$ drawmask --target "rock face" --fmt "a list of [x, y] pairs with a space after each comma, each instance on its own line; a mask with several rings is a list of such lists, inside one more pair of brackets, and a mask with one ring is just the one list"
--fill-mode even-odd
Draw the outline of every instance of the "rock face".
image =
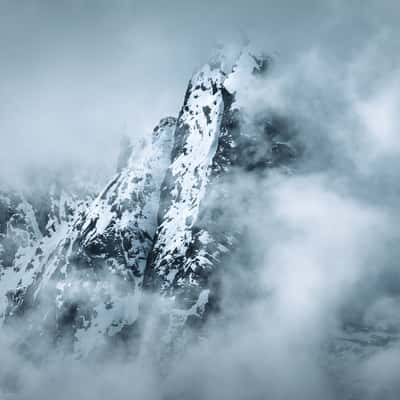
[[38, 266], [54, 248], [57, 242], [62, 238], [80, 210], [85, 208], [91, 199], [91, 193], [75, 188], [65, 188], [56, 183], [51, 185], [50, 190], [45, 193], [27, 190], [17, 190], [3, 189], [0, 198], [0, 217], [1, 221], [0, 246], [0, 314], [3, 320], [16, 308], [22, 307], [26, 290], [31, 284], [37, 274]]
[[290, 164], [296, 157], [296, 152], [290, 144], [282, 141], [271, 120], [259, 121], [263, 132], [259, 135], [250, 134], [243, 129], [244, 124], [242, 112], [235, 104], [236, 88], [230, 82], [243, 58], [250, 59], [247, 69], [240, 73], [250, 75], [264, 73], [267, 61], [244, 52], [231, 72], [227, 74], [221, 68], [221, 64], [204, 66], [190, 81], [182, 108], [178, 118], [171, 164], [168, 169], [161, 193], [160, 220], [152, 250], [148, 262], [145, 279], [145, 286], [156, 291], [170, 300], [161, 330], [165, 332], [164, 340], [169, 344], [186, 335], [188, 326], [198, 330], [208, 313], [218, 309], [219, 284], [218, 269], [238, 245], [242, 234], [239, 227], [234, 224], [234, 209], [229, 205], [236, 186], [231, 182], [239, 170], [244, 174]]
[[38, 226], [34, 211], [31, 206], [20, 193], [9, 190], [3, 190], [0, 194], [0, 242], [1, 266], [3, 271], [8, 268], [12, 267], [16, 255], [20, 247], [24, 248], [29, 246], [42, 235]]
[[[213, 240], [208, 231], [199, 226], [201, 207], [206, 197], [213, 170], [223, 169], [229, 161], [228, 157], [222, 162], [217, 161], [221, 153], [222, 129], [227, 137], [225, 120], [229, 111], [230, 96], [223, 87], [224, 75], [220, 69], [212, 69], [208, 64], [194, 76], [189, 85], [182, 110], [178, 119], [171, 165], [168, 169], [167, 174], [162, 190], [162, 201], [160, 211], [160, 222], [148, 266], [145, 283], [163, 295], [178, 296], [183, 313], [172, 313], [171, 318], [181, 318], [181, 325], [189, 315], [201, 315], [208, 301], [209, 291], [207, 284], [207, 275], [219, 257], [210, 250]], [[232, 146], [231, 141], [225, 140], [226, 146]]]
[[175, 118], [166, 118], [154, 129], [151, 143], [142, 147], [137, 155], [132, 155], [127, 164], [98, 196], [90, 207], [79, 217], [58, 247], [58, 253], [51, 268], [47, 262], [43, 277], [37, 290], [42, 291], [55, 286], [57, 303], [55, 309], [58, 331], [65, 332], [65, 325], [72, 327], [74, 336], [74, 350], [81, 354], [86, 354], [103, 343], [106, 339], [120, 333], [126, 327], [132, 326], [137, 320], [140, 301], [143, 276], [147, 258], [152, 245], [152, 241], [157, 225], [157, 216], [160, 194], [160, 187], [169, 163], [172, 144], [172, 136], [175, 126]]
[[60, 194], [59, 203], [52, 201], [45, 226], [34, 217], [32, 205], [10, 195], [0, 197], [1, 263], [0, 296], [7, 301], [2, 313], [7, 324], [17, 318], [31, 320], [32, 334], [49, 332], [55, 343], [62, 343], [79, 355], [86, 355], [116, 338], [123, 339], [133, 335], [138, 324], [146, 320], [149, 309], [144, 304], [144, 293], [149, 292], [164, 300], [157, 327], [162, 341], [169, 345], [184, 338], [186, 330], [200, 329], [208, 314], [219, 309], [219, 268], [239, 244], [244, 232], [235, 224], [234, 211], [230, 204], [235, 187], [234, 178], [238, 171], [244, 174], [259, 174], [271, 168], [287, 167], [297, 158], [298, 150], [291, 140], [291, 134], [283, 122], [267, 114], [257, 117], [249, 129], [245, 111], [235, 100], [243, 89], [239, 82], [268, 72], [269, 59], [256, 57], [248, 52], [242, 52], [230, 70], [218, 60], [201, 68], [190, 81], [178, 119], [166, 118], [154, 129], [151, 142], [134, 151], [128, 141], [118, 163], [118, 173], [89, 205], [82, 201], [68, 201]]

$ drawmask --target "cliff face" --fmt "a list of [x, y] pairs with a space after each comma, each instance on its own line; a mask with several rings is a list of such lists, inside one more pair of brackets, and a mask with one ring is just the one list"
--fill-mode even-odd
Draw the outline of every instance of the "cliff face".
[[[268, 72], [269, 60], [244, 51], [229, 70], [220, 60], [202, 67], [190, 81], [178, 119], [164, 118], [154, 130], [150, 142], [133, 152], [129, 144], [119, 162], [117, 174], [97, 197], [88, 202], [76, 198], [69, 200], [62, 194], [46, 208], [47, 222], [41, 229], [31, 204], [7, 196], [0, 199], [1, 261], [0, 297], [5, 300], [2, 312], [6, 323], [12, 323], [16, 318], [30, 320], [31, 334], [49, 332], [54, 343], [63, 343], [79, 355], [85, 355], [97, 349], [114, 338], [128, 338], [141, 330], [137, 326], [149, 318], [149, 307], [144, 295], [148, 292], [163, 300], [156, 325], [162, 341], [169, 344], [185, 336], [186, 328], [199, 329], [209, 313], [218, 311], [221, 267], [244, 239], [244, 232], [235, 222], [234, 209], [229, 205], [235, 190], [234, 177], [236, 173], [256, 175], [273, 168], [289, 167], [299, 154], [284, 124], [265, 113], [249, 126], [245, 113], [236, 100], [243, 88], [240, 82]], [[23, 240], [13, 240], [17, 232], [22, 232]]]

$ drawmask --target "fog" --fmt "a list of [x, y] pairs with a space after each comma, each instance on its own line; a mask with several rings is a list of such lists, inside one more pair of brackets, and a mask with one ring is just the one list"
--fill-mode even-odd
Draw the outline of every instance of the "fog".
[[[161, 117], [178, 114], [189, 78], [198, 67], [209, 59], [219, 44], [238, 46], [248, 43], [275, 59], [268, 77], [247, 82], [237, 101], [250, 122], [266, 109], [292, 119], [305, 153], [293, 173], [274, 172], [263, 178], [250, 178], [238, 172], [233, 183], [235, 195], [230, 204], [238, 226], [247, 227], [249, 238], [245, 251], [252, 256], [246, 264], [239, 256], [224, 268], [222, 314], [208, 321], [206, 339], [169, 362], [168, 373], [161, 373], [150, 357], [132, 360], [117, 351], [104, 362], [61, 359], [56, 354], [48, 364], [38, 366], [26, 361], [10, 346], [16, 332], [1, 333], [0, 383], [9, 399], [208, 399], [399, 399], [400, 389], [398, 378], [400, 350], [397, 340], [400, 331], [399, 208], [400, 155], [399, 122], [400, 93], [399, 28], [400, 7], [396, 1], [218, 1], [173, 1], [167, 2], [107, 1], [32, 1], [0, 3], [0, 170], [2, 180], [12, 182], [34, 167], [99, 169], [108, 178], [115, 168], [121, 135], [128, 135], [135, 143], [148, 134]], [[388, 339], [388, 344], [365, 346], [349, 338], [345, 326], [364, 326]]]

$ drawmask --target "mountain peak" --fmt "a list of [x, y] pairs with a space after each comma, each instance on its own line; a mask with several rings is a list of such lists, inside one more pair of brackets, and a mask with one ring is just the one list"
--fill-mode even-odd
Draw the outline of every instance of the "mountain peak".
[[[281, 143], [272, 143], [273, 137], [265, 133], [270, 127], [261, 121], [263, 135], [249, 135], [243, 124], [243, 111], [236, 100], [249, 87], [248, 82], [264, 73], [269, 63], [268, 57], [258, 56], [247, 47], [237, 51], [221, 52], [210, 62], [198, 70], [190, 80], [178, 118], [168, 117], [162, 119], [143, 143], [136, 147], [127, 137], [122, 141], [117, 173], [94, 198], [71, 209], [67, 218], [57, 219], [56, 211], [62, 209], [59, 204], [48, 211], [51, 224], [49, 237], [31, 241], [27, 255], [10, 265], [0, 279], [0, 295], [9, 302], [4, 312], [6, 323], [17, 317], [30, 319], [34, 315], [41, 323], [31, 324], [29, 335], [41, 336], [50, 327], [55, 342], [64, 344], [77, 355], [86, 355], [121, 338], [135, 338], [149, 316], [145, 303], [146, 293], [152, 293], [163, 302], [157, 333], [164, 348], [160, 352], [169, 351], [195, 327], [200, 328], [209, 314], [218, 309], [218, 273], [243, 236], [236, 226], [230, 208], [230, 199], [234, 194], [236, 186], [227, 184], [238, 169], [250, 174], [254, 171], [263, 171], [279, 166], [275, 152], [279, 152], [279, 163], [286, 164], [292, 160], [291, 146]], [[49, 196], [54, 200], [56, 192], [49, 190]], [[60, 194], [62, 203], [66, 197]]]

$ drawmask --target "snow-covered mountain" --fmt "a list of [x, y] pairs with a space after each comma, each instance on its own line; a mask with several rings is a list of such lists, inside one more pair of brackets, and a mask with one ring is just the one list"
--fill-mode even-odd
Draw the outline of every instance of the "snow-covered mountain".
[[189, 83], [182, 108], [177, 119], [171, 117], [162, 119], [148, 142], [133, 150], [128, 143], [119, 161], [117, 173], [95, 198], [66, 193], [62, 190], [53, 195], [50, 191], [45, 210], [38, 211], [37, 206], [20, 195], [6, 192], [0, 198], [1, 255], [0, 295], [2, 307], [0, 311], [6, 325], [23, 320], [27, 327], [27, 335], [50, 336], [51, 340], [80, 356], [84, 356], [115, 340], [127, 340], [144, 331], [150, 308], [146, 292], [163, 301], [156, 326], [162, 341], [169, 345], [184, 338], [187, 331], [199, 332], [208, 314], [219, 311], [220, 269], [239, 245], [244, 233], [235, 223], [229, 203], [235, 190], [234, 177], [237, 172], [253, 175], [264, 173], [272, 168], [289, 169], [301, 152], [283, 120], [266, 112], [253, 120], [253, 129], [249, 129], [246, 112], [237, 100], [241, 92], [249, 88], [241, 83], [268, 73], [270, 58], [256, 56], [246, 50], [229, 63], [222, 57], [218, 57], [195, 73]]

